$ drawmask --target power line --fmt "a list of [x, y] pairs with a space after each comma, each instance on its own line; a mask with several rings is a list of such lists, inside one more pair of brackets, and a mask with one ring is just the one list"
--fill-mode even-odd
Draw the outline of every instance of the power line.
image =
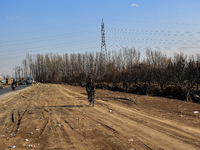
[[48, 31], [49, 33], [49, 30], [55, 29], [59, 29], [68, 27], [69, 26], [73, 26], [83, 24], [87, 24], [94, 21], [98, 21], [100, 19], [95, 19], [97, 18], [94, 19], [86, 20], [72, 23], [66, 24], [61, 25], [63, 26], [59, 26], [48, 28], [42, 29], [29, 31], [25, 32], [16, 33], [6, 34], [2, 34], [0, 35], [5, 37], [6, 36], [10, 36], [19, 35], [26, 34], [35, 33], [39, 32], [40, 33], [44, 31]]
[[106, 20], [120, 22], [120, 21], [123, 22], [128, 22], [140, 24], [151, 24], [166, 25], [181, 26], [199, 26], [199, 24], [197, 23], [191, 23], [177, 22], [170, 22], [156, 21], [139, 20], [129, 20], [119, 19], [107, 18], [103, 18]]
[[49, 45], [49, 44], [46, 46], [33, 47], [29, 48], [17, 49], [10, 51], [6, 51], [4, 54], [2, 51], [0, 57], [3, 57], [7, 55], [16, 54], [26, 52], [32, 52], [41, 51], [43, 49], [49, 49], [49, 50], [54, 48], [67, 47], [79, 44], [83, 42], [85, 43], [86, 42], [91, 42], [89, 43], [100, 40], [98, 38], [94, 39], [94, 38], [92, 39], [86, 39], [73, 42], [58, 43], [56, 44]]
[[192, 39], [188, 40], [189, 39], [185, 40], [181, 39], [180, 40], [172, 39], [160, 39], [156, 38], [152, 39], [153, 38], [149, 39], [151, 38], [139, 38], [123, 37], [107, 37], [106, 39], [109, 41], [119, 41], [124, 42], [122, 41], [127, 42], [142, 42], [153, 43], [151, 42], [156, 43], [157, 43], [161, 44], [159, 43], [172, 44], [185, 44], [187, 43], [196, 44], [200, 43], [200, 40], [190, 40]]
[[157, 30], [141, 30], [125, 29], [119, 29], [113, 28], [109, 28], [105, 30], [108, 32], [118, 33], [129, 34], [138, 34], [153, 35], [163, 35], [167, 36], [165, 35], [170, 36], [200, 36], [200, 32], [183, 31], [167, 31], [159, 30], [161, 31]]
[[[23, 39], [19, 40], [9, 41], [0, 42], [0, 46], [7, 46], [9, 45], [5, 43], [13, 43], [22, 44], [20, 43], [16, 43], [19, 42], [31, 42], [43, 39], [43, 40], [47, 41], [50, 40], [63, 38], [70, 37], [75, 37], [83, 35], [86, 35], [84, 34], [79, 34], [82, 33], [88, 33], [88, 31], [83, 31], [85, 32], [77, 32], [69, 34], [62, 34], [50, 36], [39, 37], [37, 38]], [[97, 31], [93, 30], [91, 31], [93, 32], [89, 31], [90, 34], [93, 33], [97, 33]], [[11, 45], [15, 45], [13, 44], [8, 44]]]
[[[16, 55], [9, 55], [3, 57], [3, 59], [2, 57], [0, 61], [4, 61], [10, 59], [19, 59], [19, 56], [24, 57], [25, 57], [27, 53], [24, 53], [24, 55], [21, 55], [21, 53], [17, 53]], [[73, 49], [73, 52], [81, 51], [86, 50], [91, 51], [91, 49], [95, 49], [99, 48], [99, 46], [95, 46], [93, 47], [81, 48], [77, 49]], [[59, 51], [61, 50], [57, 50], [53, 53], [63, 53], [64, 51], [64, 54], [68, 53], [67, 50], [63, 50]], [[48, 53], [49, 49], [46, 49], [46, 52], [44, 48], [43, 54], [45, 51], [47, 55], [48, 54], [50, 53]], [[29, 53], [32, 55], [34, 54]], [[36, 52], [38, 51], [33, 51]], [[41, 50], [39, 51], [41, 52]], [[41, 54], [43, 53], [41, 53], [39, 53]], [[36, 53], [35, 55], [37, 55]]]

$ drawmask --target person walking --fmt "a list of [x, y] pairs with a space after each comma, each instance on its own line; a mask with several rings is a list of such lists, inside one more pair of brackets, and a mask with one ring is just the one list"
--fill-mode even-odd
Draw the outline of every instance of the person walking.
[[94, 107], [94, 100], [95, 88], [92, 78], [89, 78], [89, 81], [86, 86], [86, 90], [88, 94], [88, 99], [91, 106], [91, 102], [92, 103]]

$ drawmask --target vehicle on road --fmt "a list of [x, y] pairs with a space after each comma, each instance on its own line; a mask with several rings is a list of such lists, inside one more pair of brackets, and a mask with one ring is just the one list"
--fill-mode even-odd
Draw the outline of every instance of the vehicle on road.
[[3, 89], [3, 84], [0, 80], [0, 89]]
[[5, 85], [7, 84], [6, 80], [2, 80], [0, 81], [4, 84], [2, 85]]
[[16, 89], [18, 85], [17, 81], [13, 81], [12, 85], [11, 86], [13, 90], [17, 90]]
[[27, 78], [26, 83], [27, 85], [31, 85], [34, 81], [34, 78], [30, 76], [28, 77]]
[[26, 82], [25, 82], [21, 80], [19, 82], [18, 80], [18, 85], [26, 85]]

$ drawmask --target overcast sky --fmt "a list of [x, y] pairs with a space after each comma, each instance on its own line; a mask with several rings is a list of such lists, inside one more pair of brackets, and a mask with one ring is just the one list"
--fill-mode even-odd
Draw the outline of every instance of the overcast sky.
[[84, 53], [87, 51], [95, 52], [100, 50], [101, 42], [101, 24], [102, 18], [104, 18], [106, 37], [106, 42], [108, 50], [118, 50], [122, 47], [133, 47], [145, 54], [145, 49], [149, 48], [153, 50], [160, 50], [170, 55], [176, 51], [182, 51], [186, 53], [194, 53], [199, 51], [200, 43], [200, 0], [0, 0], [0, 75], [13, 75], [13, 68], [17, 65], [21, 65], [22, 60], [27, 53], [34, 54], [57, 53], [61, 54], [66, 53]]

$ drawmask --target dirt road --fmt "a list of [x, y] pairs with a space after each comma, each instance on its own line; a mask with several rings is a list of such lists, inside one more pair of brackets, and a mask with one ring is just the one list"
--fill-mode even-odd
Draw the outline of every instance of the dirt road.
[[73, 149], [82, 150], [92, 150], [121, 149], [125, 150], [166, 149], [196, 150], [200, 149], [200, 114], [194, 111], [200, 111], [200, 105], [196, 104], [162, 98], [136, 95], [102, 90], [96, 90], [96, 99], [94, 107], [88, 106], [87, 96], [84, 88], [63, 85], [47, 84], [41, 84], [36, 86], [25, 89], [0, 98], [0, 149], [9, 149], [10, 146], [16, 146], [15, 149], [53, 149], [58, 149], [69, 150]]

